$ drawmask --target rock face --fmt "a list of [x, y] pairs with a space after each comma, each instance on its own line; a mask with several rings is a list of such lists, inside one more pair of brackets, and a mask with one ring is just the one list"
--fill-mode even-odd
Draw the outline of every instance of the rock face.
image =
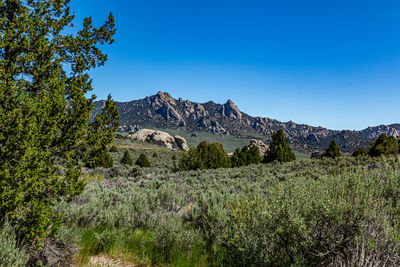
[[174, 135], [174, 138], [176, 143], [179, 148], [185, 151], [188, 151], [189, 149], [188, 144], [187, 146], [187, 141], [182, 137], [178, 135]]
[[259, 150], [261, 156], [263, 156], [269, 152], [270, 150], [269, 146], [262, 142], [262, 141], [254, 139], [251, 139], [250, 142], [249, 148], [256, 146]]
[[[355, 131], [345, 130], [341, 131], [328, 129], [321, 127], [315, 127], [303, 124], [297, 124], [291, 121], [283, 122], [268, 118], [252, 117], [245, 113], [241, 112], [230, 99], [224, 104], [217, 104], [211, 101], [202, 104], [181, 99], [175, 99], [169, 94], [165, 92], [158, 92], [157, 94], [146, 98], [129, 102], [117, 103], [120, 115], [120, 131], [126, 131], [152, 128], [177, 129], [192, 131], [200, 131], [209, 132], [223, 136], [232, 135], [239, 137], [247, 137], [246, 132], [264, 135], [268, 138], [278, 129], [283, 129], [293, 149], [309, 153], [316, 151], [324, 151], [331, 141], [335, 138], [342, 152], [351, 152], [360, 147], [367, 148], [371, 141], [383, 133], [397, 137], [400, 136], [400, 125], [396, 124], [371, 127], [361, 131]], [[100, 113], [105, 101], [97, 101], [94, 106], [93, 117], [96, 113]]]
[[233, 102], [229, 99], [226, 104], [223, 105], [222, 110], [222, 114], [227, 117], [231, 119], [237, 120], [241, 120], [242, 116], [242, 114], [240, 111]]
[[170, 149], [181, 149], [186, 151], [190, 150], [185, 139], [184, 138], [177, 135], [173, 137], [167, 133], [165, 132], [148, 129], [143, 129], [129, 136], [131, 139], [144, 142], [149, 142], [153, 144], [166, 147]]

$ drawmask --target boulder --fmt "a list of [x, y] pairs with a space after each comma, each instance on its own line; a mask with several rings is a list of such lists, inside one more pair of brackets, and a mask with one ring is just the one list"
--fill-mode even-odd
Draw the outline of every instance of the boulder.
[[186, 140], [182, 137], [176, 134], [174, 138], [169, 134], [165, 132], [161, 131], [154, 130], [148, 129], [143, 129], [129, 136], [131, 139], [144, 142], [148, 142], [157, 145], [165, 147], [171, 149], [181, 149], [186, 151], [189, 150]]
[[179, 148], [185, 151], [188, 151], [189, 149], [188, 144], [187, 146], [187, 141], [182, 137], [178, 135], [175, 135], [174, 138], [176, 143]]
[[262, 142], [262, 141], [254, 139], [251, 139], [250, 142], [249, 148], [256, 146], [259, 150], [261, 156], [263, 156], [269, 152], [270, 150], [269, 146]]

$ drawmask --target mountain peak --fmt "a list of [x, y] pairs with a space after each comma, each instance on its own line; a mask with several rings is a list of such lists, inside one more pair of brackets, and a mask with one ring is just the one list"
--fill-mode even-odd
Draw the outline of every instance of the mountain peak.
[[233, 102], [232, 100], [228, 99], [228, 100], [224, 106], [223, 104], [223, 109], [222, 111], [223, 115], [232, 119], [234, 119], [241, 120], [242, 116], [242, 114], [241, 112]]

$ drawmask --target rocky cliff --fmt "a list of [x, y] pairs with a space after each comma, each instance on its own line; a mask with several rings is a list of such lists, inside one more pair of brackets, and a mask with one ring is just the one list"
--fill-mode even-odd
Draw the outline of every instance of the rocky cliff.
[[[205, 131], [223, 135], [241, 135], [245, 132], [250, 131], [265, 135], [267, 140], [273, 132], [279, 129], [283, 129], [290, 142], [295, 149], [305, 152], [311, 152], [324, 149], [332, 139], [336, 139], [343, 152], [352, 152], [355, 148], [368, 146], [371, 140], [376, 138], [382, 133], [399, 137], [400, 131], [398, 125], [383, 125], [375, 127], [370, 127], [362, 131], [358, 131], [342, 130], [344, 131], [331, 130], [321, 127], [317, 127], [301, 124], [297, 124], [291, 121], [287, 122], [281, 122], [270, 118], [252, 117], [240, 111], [230, 99], [223, 105], [215, 103], [211, 101], [206, 103], [195, 103], [181, 98], [175, 99], [169, 94], [165, 92], [159, 92], [155, 95], [149, 96], [143, 99], [126, 102], [116, 103], [120, 113], [120, 130], [127, 131], [144, 128], [167, 128]], [[104, 101], [99, 101], [95, 103], [94, 114], [101, 111]]]

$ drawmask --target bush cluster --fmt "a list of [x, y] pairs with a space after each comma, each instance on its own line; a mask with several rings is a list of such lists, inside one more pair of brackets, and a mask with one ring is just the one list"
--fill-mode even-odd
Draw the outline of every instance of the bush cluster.
[[223, 168], [227, 168], [231, 166], [230, 160], [220, 143], [214, 143], [210, 144], [204, 141], [203, 141], [195, 148], [191, 148], [188, 152], [182, 155], [179, 164], [179, 169], [182, 170], [212, 169]]
[[259, 149], [255, 146], [249, 147], [246, 146], [241, 149], [236, 149], [230, 159], [231, 161], [231, 166], [233, 167], [237, 167], [246, 166], [252, 164], [257, 164], [261, 163], [262, 159], [260, 155]]
[[389, 136], [389, 137], [384, 134], [381, 134], [375, 141], [371, 142], [368, 154], [373, 157], [375, 157], [383, 155], [387, 156], [390, 155], [395, 155], [399, 154], [399, 141], [395, 138], [393, 136]]
[[132, 253], [139, 258], [144, 256], [145, 264], [163, 263], [172, 265], [209, 266], [344, 266], [363, 266], [362, 258], [368, 259], [376, 266], [385, 262], [389, 265], [399, 265], [398, 253], [400, 232], [398, 228], [400, 215], [399, 208], [400, 181], [399, 166], [393, 158], [364, 158], [342, 157], [338, 159], [305, 160], [201, 171], [170, 172], [164, 169], [144, 169], [133, 175], [123, 173], [118, 177], [90, 184], [83, 194], [72, 202], [60, 202], [55, 208], [62, 214], [68, 228], [80, 227], [84, 229], [83, 253], [89, 255], [100, 253]]

